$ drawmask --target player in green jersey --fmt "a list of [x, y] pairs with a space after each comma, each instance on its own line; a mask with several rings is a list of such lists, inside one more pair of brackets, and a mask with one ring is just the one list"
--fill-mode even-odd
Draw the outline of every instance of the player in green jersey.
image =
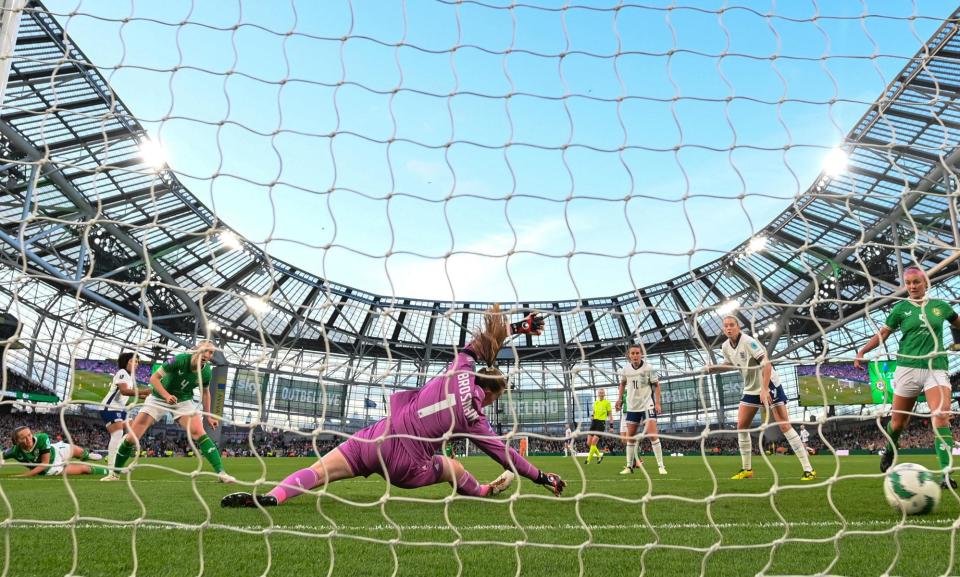
[[897, 329], [901, 331], [894, 382], [893, 413], [886, 430], [890, 440], [881, 459], [881, 471], [885, 472], [893, 463], [900, 435], [908, 423], [918, 397], [924, 393], [931, 415], [935, 448], [943, 475], [942, 486], [956, 489], [957, 483], [950, 478], [952, 448], [954, 444], [950, 423], [951, 390], [948, 374], [948, 361], [943, 345], [943, 326], [946, 322], [954, 329], [960, 329], [960, 316], [944, 301], [926, 297], [929, 286], [926, 274], [919, 267], [910, 267], [904, 270], [903, 282], [909, 297], [895, 305], [877, 335], [873, 336], [858, 353], [854, 364], [860, 370], [865, 355], [882, 343]]
[[177, 423], [189, 433], [200, 454], [210, 463], [222, 483], [234, 483], [236, 479], [224, 471], [218, 446], [205, 432], [202, 416], [193, 400], [195, 388], [200, 387], [203, 410], [210, 428], [215, 430], [220, 423], [210, 412], [210, 395], [209, 388], [213, 375], [209, 364], [217, 347], [212, 341], [201, 340], [194, 351], [174, 356], [151, 376], [152, 395], [148, 396], [142, 408], [130, 427], [131, 432], [126, 435], [117, 452], [115, 467], [120, 471], [134, 453], [139, 440], [150, 426], [168, 414], [172, 414]]
[[3, 460], [12, 459], [27, 465], [29, 470], [17, 476], [23, 477], [90, 474], [106, 475], [109, 471], [104, 467], [68, 461], [75, 460], [85, 461], [90, 460], [97, 461], [102, 459], [102, 456], [77, 446], [62, 442], [52, 442], [46, 433], [34, 433], [27, 425], [15, 428], [11, 437], [15, 445], [3, 452]]

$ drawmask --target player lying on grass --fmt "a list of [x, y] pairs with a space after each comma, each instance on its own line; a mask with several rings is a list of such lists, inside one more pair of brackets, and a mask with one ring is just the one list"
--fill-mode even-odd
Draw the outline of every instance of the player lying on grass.
[[33, 433], [29, 427], [23, 426], [15, 428], [12, 435], [14, 446], [4, 451], [3, 456], [4, 461], [12, 459], [25, 464], [29, 467], [28, 471], [16, 476], [22, 477], [93, 474], [106, 475], [109, 471], [103, 467], [81, 463], [67, 463], [71, 460], [87, 460], [98, 461], [102, 459], [101, 455], [89, 452], [85, 449], [63, 442], [51, 442], [48, 434], [42, 433]]
[[854, 364], [860, 370], [865, 355], [885, 341], [898, 328], [902, 334], [898, 350], [897, 365], [894, 375], [893, 413], [886, 429], [890, 439], [881, 460], [880, 470], [885, 473], [893, 463], [900, 435], [909, 422], [910, 416], [920, 394], [924, 394], [931, 414], [931, 421], [934, 431], [934, 444], [943, 476], [941, 485], [957, 489], [957, 483], [950, 478], [951, 454], [954, 443], [950, 422], [951, 398], [948, 359], [943, 346], [943, 325], [948, 322], [954, 331], [956, 343], [960, 324], [960, 317], [946, 301], [927, 298], [928, 280], [923, 270], [917, 267], [909, 267], [904, 270], [903, 282], [908, 294], [908, 299], [898, 302], [891, 310], [878, 334], [872, 337], [857, 354]]
[[[444, 373], [430, 380], [419, 390], [394, 393], [390, 399], [390, 417], [360, 431], [338, 447], [325, 455], [313, 466], [293, 473], [267, 494], [235, 493], [225, 496], [220, 503], [225, 507], [275, 506], [316, 487], [344, 479], [379, 474], [396, 487], [415, 488], [443, 482], [453, 484], [458, 494], [477, 497], [493, 496], [508, 488], [514, 478], [513, 469], [559, 496], [566, 485], [558, 475], [540, 471], [512, 449], [508, 449], [490, 427], [483, 410], [501, 396], [507, 385], [506, 377], [494, 366], [497, 354], [510, 333], [539, 334], [544, 321], [533, 315], [508, 327], [496, 305], [485, 314], [484, 331], [462, 350]], [[481, 484], [456, 460], [434, 454], [442, 445], [445, 436], [464, 436], [504, 467], [505, 472], [490, 484]], [[478, 369], [477, 362], [486, 365]]]
[[799, 436], [790, 423], [786, 395], [772, 364], [767, 359], [766, 350], [757, 340], [741, 331], [738, 318], [730, 314], [722, 320], [723, 331], [727, 339], [722, 346], [724, 365], [707, 366], [707, 372], [719, 372], [734, 369], [739, 370], [744, 384], [743, 393], [738, 410], [738, 441], [743, 467], [731, 479], [740, 480], [753, 478], [752, 459], [752, 441], [749, 430], [754, 417], [760, 407], [771, 412], [785, 438], [802, 465], [803, 471], [800, 481], [811, 481], [816, 479], [816, 473], [810, 463], [808, 454], [803, 445]]
[[657, 434], [657, 416], [661, 411], [661, 395], [658, 372], [644, 360], [643, 350], [640, 345], [631, 345], [628, 350], [628, 364], [622, 369], [616, 409], [624, 411], [626, 447], [626, 466], [620, 474], [632, 474], [638, 452], [637, 431], [643, 426], [644, 435], [648, 437], [658, 465], [659, 474], [664, 475], [668, 474], [664, 464], [661, 444]]
[[212, 466], [220, 482], [234, 483], [236, 479], [224, 471], [218, 446], [205, 432], [202, 417], [194, 400], [194, 389], [200, 385], [203, 410], [207, 415], [207, 422], [214, 430], [218, 425], [217, 419], [210, 414], [210, 394], [209, 390], [212, 374], [209, 364], [216, 349], [215, 344], [209, 340], [201, 340], [194, 351], [177, 355], [163, 365], [151, 376], [150, 383], [153, 388], [130, 427], [130, 432], [124, 438], [117, 451], [115, 468], [121, 471], [136, 449], [138, 441], [151, 426], [168, 414], [191, 436], [199, 452]]

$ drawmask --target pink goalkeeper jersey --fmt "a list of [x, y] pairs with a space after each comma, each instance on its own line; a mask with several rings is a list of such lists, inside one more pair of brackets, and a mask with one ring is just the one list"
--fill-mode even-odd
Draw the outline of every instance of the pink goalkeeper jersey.
[[482, 405], [486, 392], [475, 384], [475, 361], [467, 351], [472, 352], [469, 347], [460, 352], [444, 373], [430, 380], [419, 390], [394, 393], [390, 399], [389, 435], [409, 435], [411, 438], [401, 437], [400, 442], [412, 457], [430, 459], [442, 444], [442, 437], [448, 433], [465, 435], [483, 451], [507, 469], [516, 469], [517, 473], [533, 480], [538, 478], [539, 470], [522, 457], [513, 448], [508, 449], [496, 436], [483, 412]]

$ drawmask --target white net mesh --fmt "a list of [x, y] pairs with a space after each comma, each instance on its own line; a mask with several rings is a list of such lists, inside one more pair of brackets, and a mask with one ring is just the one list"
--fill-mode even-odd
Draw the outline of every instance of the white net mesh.
[[[5, 549], [2, 575], [601, 574], [615, 571], [645, 574], [955, 574], [960, 498], [946, 490], [935, 514], [910, 518], [891, 513], [883, 499], [876, 454], [884, 445], [899, 332], [870, 354], [870, 373], [852, 367], [853, 358], [907, 294], [900, 282], [905, 266], [924, 268], [945, 321], [957, 299], [956, 149], [960, 127], [960, 45], [956, 7], [940, 2], [390, 2], [6, 2], [0, 25], [3, 88], [0, 115], [0, 302], [7, 306], [0, 430], [8, 448], [0, 473]], [[546, 321], [541, 335], [513, 337], [498, 358], [512, 385], [485, 413], [496, 435], [569, 483], [560, 500], [524, 479], [492, 500], [461, 496], [446, 483], [413, 489], [393, 487], [376, 474], [322, 486], [277, 508], [243, 512], [218, 507], [223, 495], [199, 430], [189, 435], [167, 417], [144, 433], [121, 483], [99, 483], [100, 463], [64, 452], [71, 476], [19, 464], [15, 428], [105, 453], [110, 441], [100, 416], [121, 351], [139, 351], [141, 387], [164, 361], [209, 337], [220, 347], [201, 406], [223, 422], [206, 430], [240, 489], [262, 494], [358, 432], [390, 416], [392, 394], [421, 389], [469, 344], [495, 301], [515, 323], [538, 311]], [[639, 439], [645, 463], [627, 474], [616, 408], [600, 434], [604, 463], [583, 465], [598, 390], [615, 402], [628, 344], [639, 343], [660, 376], [659, 436], [666, 472], [661, 474], [649, 433]], [[739, 371], [705, 372], [723, 360], [723, 318], [731, 314], [773, 361], [802, 450], [772, 421], [750, 420], [754, 478], [730, 480], [742, 465], [737, 429], [744, 384]], [[925, 399], [899, 441], [899, 458], [941, 469]], [[483, 483], [501, 473], [473, 438], [447, 432], [437, 454], [449, 450]], [[804, 452], [819, 478], [800, 483]], [[48, 473], [26, 481], [12, 476], [24, 471]]]

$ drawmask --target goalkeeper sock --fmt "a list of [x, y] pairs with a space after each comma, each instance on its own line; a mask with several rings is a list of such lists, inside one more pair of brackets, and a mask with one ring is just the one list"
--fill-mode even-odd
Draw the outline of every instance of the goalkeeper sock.
[[800, 461], [804, 471], [808, 471], [813, 470], [809, 460], [809, 456], [797, 432], [791, 427], [788, 431], [784, 432], [784, 436], [795, 454]]
[[317, 472], [310, 468], [306, 468], [297, 471], [287, 477], [276, 487], [267, 494], [276, 498], [278, 503], [282, 503], [288, 499], [299, 495], [315, 487], [320, 484], [320, 478]]
[[205, 434], [195, 441], [198, 449], [203, 456], [211, 465], [216, 473], [220, 473], [224, 470], [221, 459], [221, 456], [215, 442]]
[[897, 446], [898, 448], [898, 442], [902, 431], [896, 431], [891, 428], [892, 421], [886, 425], [886, 431], [892, 440], [892, 443], [888, 442], [886, 446], [886, 451], [890, 452], [894, 451]]
[[653, 451], [659, 468], [663, 468], [664, 466], [662, 448], [661, 441], [660, 443], [659, 439], [651, 443], [651, 447]]
[[458, 494], [467, 496], [484, 497], [490, 492], [490, 485], [481, 485], [472, 474], [464, 470], [456, 481], [456, 490]]
[[752, 440], [749, 432], [738, 432], [738, 441], [742, 464], [742, 469], [748, 470], [752, 470]]
[[945, 475], [949, 475], [951, 464], [952, 448], [954, 444], [951, 427], [939, 427], [935, 429], [935, 449], [941, 469]]
[[123, 441], [124, 434], [122, 428], [112, 432], [108, 446], [107, 465], [113, 467], [118, 448]]
[[122, 469], [126, 463], [135, 452], [136, 444], [134, 443], [130, 443], [125, 437], [117, 450], [117, 452], [114, 467], [118, 470]]
[[632, 469], [636, 455], [636, 451], [637, 447], [636, 443], [628, 442], [626, 449], [627, 463], [627, 467]]
[[105, 476], [111, 473], [111, 471], [104, 467], [96, 466], [92, 465], [88, 465], [91, 470], [91, 474]]

